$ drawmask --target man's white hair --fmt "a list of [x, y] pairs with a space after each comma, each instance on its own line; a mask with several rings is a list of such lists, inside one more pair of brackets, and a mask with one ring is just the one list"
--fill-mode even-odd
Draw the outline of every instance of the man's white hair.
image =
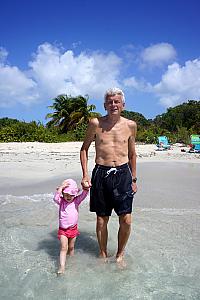
[[109, 96], [120, 95], [122, 96], [122, 101], [123, 105], [125, 102], [125, 98], [124, 94], [122, 90], [116, 87], [112, 88], [111, 88], [106, 91], [104, 97], [104, 101], [106, 101]]

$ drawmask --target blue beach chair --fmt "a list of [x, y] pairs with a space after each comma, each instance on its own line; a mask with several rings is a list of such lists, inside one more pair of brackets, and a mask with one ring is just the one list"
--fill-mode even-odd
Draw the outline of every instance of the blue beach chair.
[[157, 145], [158, 149], [156, 150], [166, 150], [170, 149], [171, 146], [170, 145], [168, 141], [168, 138], [165, 136], [159, 136], [158, 139], [158, 143]]
[[200, 135], [191, 135], [191, 144], [192, 146], [190, 150], [188, 151], [191, 153], [200, 153]]

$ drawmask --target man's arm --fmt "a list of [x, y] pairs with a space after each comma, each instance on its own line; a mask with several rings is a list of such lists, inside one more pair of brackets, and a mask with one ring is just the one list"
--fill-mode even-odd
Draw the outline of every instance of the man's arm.
[[90, 177], [88, 173], [88, 150], [91, 144], [95, 137], [96, 129], [98, 125], [98, 119], [96, 118], [92, 119], [91, 119], [88, 126], [83, 144], [80, 151], [80, 158], [82, 170], [83, 177], [81, 182], [83, 189], [88, 189], [90, 186], [91, 188], [91, 182]]
[[137, 192], [137, 188], [136, 179], [137, 181], [136, 174], [136, 156], [135, 143], [135, 139], [137, 130], [137, 126], [135, 122], [131, 121], [129, 124], [129, 127], [131, 131], [131, 136], [129, 137], [128, 146], [128, 151], [129, 163], [131, 167], [133, 180], [132, 187], [133, 191], [136, 192]]

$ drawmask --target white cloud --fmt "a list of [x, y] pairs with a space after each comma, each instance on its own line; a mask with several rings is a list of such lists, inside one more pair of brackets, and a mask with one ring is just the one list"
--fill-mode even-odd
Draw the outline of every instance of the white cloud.
[[161, 81], [153, 87], [155, 93], [160, 99], [160, 103], [167, 107], [176, 105], [187, 100], [192, 99], [200, 99], [200, 59], [196, 59], [192, 61], [187, 61], [184, 66], [180, 66], [178, 63], [174, 63], [168, 66], [168, 70], [166, 72], [162, 77]]
[[17, 103], [21, 103], [22, 104], [27, 105], [34, 102], [38, 99], [39, 96], [36, 90], [37, 85], [36, 84], [33, 80], [29, 78], [21, 71], [16, 67], [11, 67], [7, 65], [0, 65], [0, 106], [4, 107], [8, 107], [13, 105]]
[[93, 52], [89, 54], [83, 52], [76, 56], [72, 50], [63, 51], [62, 47], [56, 47], [48, 43], [44, 43], [38, 47], [37, 51], [28, 65], [29, 69], [25, 71], [20, 70], [19, 67], [6, 65], [5, 61], [8, 53], [5, 49], [1, 48], [0, 51], [0, 56], [2, 63], [0, 63], [0, 106], [11, 106], [17, 103], [26, 104], [31, 104], [37, 101], [45, 101], [63, 93], [72, 95], [72, 96], [89, 94], [90, 98], [102, 98], [105, 90], [111, 86], [119, 86], [118, 78], [120, 73], [121, 59], [115, 54], [111, 52], [106, 54], [98, 52]]
[[137, 90], [139, 90], [141, 85], [139, 81], [137, 81], [137, 79], [133, 76], [125, 79], [124, 78], [123, 84], [124, 82], [124, 86], [131, 87]]
[[143, 92], [150, 92], [152, 89], [152, 85], [144, 80], [140, 80], [136, 79], [133, 75], [132, 77], [127, 78], [123, 80], [124, 87], [133, 88], [135, 90]]
[[113, 53], [103, 54], [98, 52], [94, 52], [90, 54], [87, 54], [83, 52], [76, 56], [74, 55], [73, 51], [69, 50], [63, 53], [62, 53], [60, 49], [51, 45], [52, 44], [45, 43], [39, 47], [33, 61], [29, 63], [32, 73], [33, 78], [36, 80], [41, 90], [50, 97], [53, 97], [59, 94], [64, 93], [75, 95], [81, 94], [83, 95], [88, 94], [92, 97], [102, 97], [103, 91], [110, 86], [114, 86], [119, 85], [118, 80], [119, 70], [121, 63], [121, 59]]
[[[189, 99], [200, 99], [200, 60], [187, 61], [183, 67], [176, 63], [169, 65], [167, 70], [163, 75], [159, 83], [153, 85], [144, 79], [139, 79], [135, 76], [128, 77], [121, 81], [121, 69], [124, 65], [121, 58], [112, 52], [107, 53], [95, 52], [87, 53], [82, 51], [78, 56], [71, 50], [63, 50], [63, 48], [46, 43], [40, 45], [28, 65], [28, 70], [24, 71], [20, 70], [17, 66], [10, 66], [6, 61], [8, 54], [5, 48], [0, 48], [0, 106], [13, 106], [18, 103], [26, 105], [49, 100], [62, 93], [74, 96], [79, 94], [84, 95], [89, 94], [90, 99], [102, 99], [104, 93], [106, 89], [112, 86], [122, 87], [126, 90], [138, 91], [141, 93], [153, 93], [159, 100], [161, 104], [167, 107], [175, 105]], [[153, 64], [156, 60], [160, 63], [172, 59], [175, 55], [175, 50], [171, 45], [162, 43], [150, 47], [145, 50], [151, 49], [153, 54], [148, 56], [147, 53], [143, 57], [146, 63]]]
[[145, 66], [158, 67], [162, 66], [163, 64], [171, 62], [176, 56], [176, 51], [174, 47], [171, 44], [167, 43], [159, 43], [148, 47], [143, 50], [141, 54], [142, 66], [145, 67]]
[[76, 42], [72, 43], [72, 48], [74, 49], [81, 45], [81, 41]]
[[0, 48], [0, 65], [4, 64], [5, 60], [6, 61], [8, 54], [7, 50], [5, 48], [1, 47]]

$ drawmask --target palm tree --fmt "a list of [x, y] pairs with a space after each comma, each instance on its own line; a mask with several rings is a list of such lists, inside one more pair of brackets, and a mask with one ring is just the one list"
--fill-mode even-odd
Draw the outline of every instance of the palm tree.
[[68, 104], [68, 97], [67, 97], [64, 95], [60, 95], [53, 99], [54, 101], [54, 103], [50, 106], [47, 107], [54, 110], [54, 112], [53, 113], [49, 113], [46, 115], [46, 119], [51, 118], [51, 119], [47, 124], [48, 127], [55, 126], [62, 128], [60, 127], [65, 127], [64, 124], [66, 121], [67, 119], [69, 122], [69, 113], [67, 108]]
[[61, 131], [62, 132], [66, 132], [70, 130], [75, 129], [77, 125], [79, 125], [83, 123], [87, 123], [90, 118], [95, 116], [99, 116], [99, 113], [92, 112], [95, 108], [96, 109], [95, 105], [89, 105], [87, 104], [89, 97], [86, 95], [85, 97], [81, 96], [73, 97], [62, 94], [53, 99], [54, 103], [50, 106], [48, 106], [49, 108], [54, 109], [54, 113], [49, 113], [46, 115], [46, 119], [51, 118], [51, 119], [47, 124], [48, 127], [54, 126], [58, 127]]

